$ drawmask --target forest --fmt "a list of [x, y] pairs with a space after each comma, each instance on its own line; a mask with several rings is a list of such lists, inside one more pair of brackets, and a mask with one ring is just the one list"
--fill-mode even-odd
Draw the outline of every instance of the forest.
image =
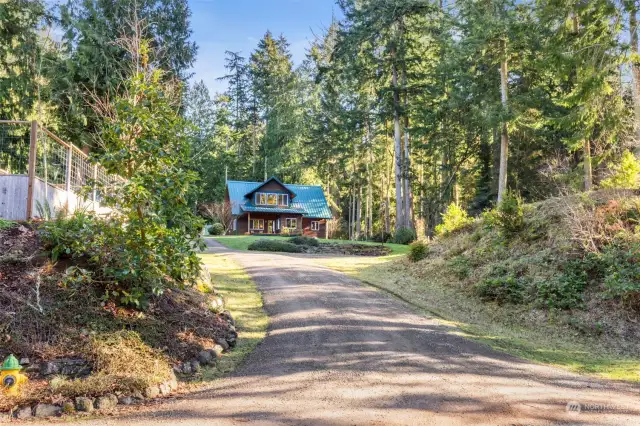
[[182, 165], [200, 175], [190, 204], [222, 200], [226, 179], [260, 181], [274, 175], [286, 182], [322, 184], [338, 220], [333, 229], [333, 237], [364, 239], [409, 228], [419, 236], [431, 236], [451, 204], [475, 215], [495, 206], [508, 192], [528, 202], [600, 188], [616, 187], [637, 188], [638, 144], [640, 129], [640, 58], [638, 50], [637, 1], [499, 0], [338, 0], [339, 16], [312, 39], [303, 62], [295, 66], [286, 36], [267, 30], [252, 52], [226, 52], [225, 93], [211, 93], [203, 82], [193, 82], [189, 71], [197, 57], [197, 46], [190, 39], [190, 10], [186, 0], [143, 0], [139, 1], [71, 0], [55, 7], [38, 0], [14, 0], [0, 5], [0, 119], [37, 119], [64, 139], [96, 151], [107, 118], [94, 107], [96, 99], [118, 98], [129, 71], [130, 51], [117, 41], [130, 39], [132, 32], [149, 41], [150, 61], [169, 79], [180, 82], [180, 113], [186, 121], [190, 154]]

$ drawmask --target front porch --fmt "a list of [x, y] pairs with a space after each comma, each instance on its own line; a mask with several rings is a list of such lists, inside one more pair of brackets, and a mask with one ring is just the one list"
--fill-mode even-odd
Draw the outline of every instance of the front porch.
[[254, 213], [248, 212], [244, 215], [237, 218], [237, 226], [238, 234], [243, 234], [278, 235], [298, 235], [302, 234], [302, 215], [290, 213], [284, 214]]

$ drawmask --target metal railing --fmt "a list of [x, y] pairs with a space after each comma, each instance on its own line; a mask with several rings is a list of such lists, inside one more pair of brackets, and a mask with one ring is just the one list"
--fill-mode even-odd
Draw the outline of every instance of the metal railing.
[[27, 219], [32, 219], [33, 213], [34, 181], [40, 178], [45, 184], [45, 192], [50, 186], [67, 192], [66, 210], [69, 210], [70, 193], [93, 203], [94, 208], [101, 199], [103, 194], [115, 185], [126, 181], [119, 176], [110, 174], [101, 166], [90, 161], [88, 155], [75, 146], [64, 141], [36, 121], [22, 121], [0, 120], [0, 175], [28, 175], [27, 205]]

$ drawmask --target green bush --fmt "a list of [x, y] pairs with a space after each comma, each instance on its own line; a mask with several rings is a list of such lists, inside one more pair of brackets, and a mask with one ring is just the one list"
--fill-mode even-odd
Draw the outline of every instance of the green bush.
[[486, 278], [474, 286], [475, 293], [482, 299], [486, 301], [494, 301], [500, 304], [505, 303], [520, 304], [525, 300], [526, 288], [526, 281], [522, 278], [518, 278], [513, 275], [506, 275], [506, 276], [494, 278]]
[[585, 261], [581, 260], [573, 260], [565, 264], [563, 273], [559, 276], [546, 280], [538, 282], [536, 286], [538, 303], [548, 308], [565, 309], [579, 308], [583, 306], [584, 302], [584, 291], [588, 283], [588, 267]]
[[485, 212], [483, 216], [486, 225], [491, 228], [498, 228], [503, 235], [508, 237], [522, 230], [524, 226], [524, 204], [522, 198], [516, 194], [511, 192], [504, 193], [502, 201], [498, 205], [496, 209], [492, 211]]
[[640, 310], [640, 242], [617, 241], [605, 248], [601, 259], [604, 271], [604, 284], [607, 296], [613, 298], [619, 299], [627, 307], [633, 310]]
[[311, 246], [317, 247], [319, 244], [318, 240], [315, 238], [304, 236], [296, 236], [289, 239], [289, 242], [296, 245]]
[[451, 203], [445, 212], [442, 216], [443, 222], [435, 227], [435, 231], [437, 235], [445, 235], [465, 228], [473, 223], [473, 218], [469, 217], [466, 211], [454, 203]]
[[427, 244], [423, 241], [416, 241], [410, 244], [408, 257], [412, 262], [416, 262], [426, 258], [429, 254], [429, 248]]
[[132, 229], [124, 219], [119, 217], [104, 219], [82, 212], [76, 212], [71, 216], [44, 223], [40, 235], [45, 246], [51, 253], [51, 258], [55, 261], [62, 257], [80, 259], [88, 264], [85, 282], [90, 279], [104, 288], [105, 298], [116, 299], [121, 303], [146, 308], [150, 296], [162, 294], [165, 289], [193, 284], [200, 273], [200, 261], [191, 245], [192, 240], [176, 227], [164, 227], [156, 233], [149, 232], [146, 237], [153, 238], [153, 244], [141, 244], [140, 240], [131, 236]]
[[168, 86], [161, 70], [150, 73], [139, 72], [125, 81], [127, 95], [113, 99], [110, 119], [101, 128], [102, 149], [93, 152], [92, 159], [101, 164], [107, 173], [123, 178], [117, 183], [96, 182], [103, 206], [113, 208], [114, 216], [106, 220], [79, 213], [68, 219], [60, 219], [45, 225], [48, 242], [54, 257], [65, 255], [84, 258], [91, 266], [91, 272], [96, 276], [94, 281], [104, 286], [106, 296], [125, 304], [144, 307], [151, 296], [162, 294], [165, 289], [194, 284], [200, 275], [201, 263], [195, 250], [205, 247], [200, 238], [204, 222], [194, 215], [191, 201], [196, 191], [197, 173], [188, 167], [192, 158], [188, 124], [175, 106], [176, 96], [173, 86]]
[[416, 234], [414, 230], [410, 228], [399, 228], [396, 232], [394, 238], [394, 243], [399, 244], [407, 245], [416, 240]]
[[224, 234], [224, 226], [220, 223], [213, 223], [215, 224], [209, 226], [208, 233], [213, 236], [222, 235]]
[[640, 175], [640, 163], [631, 152], [625, 150], [619, 162], [609, 165], [612, 174], [601, 182], [600, 186], [604, 188], [638, 189], [640, 186], [639, 173]]
[[456, 276], [460, 279], [466, 279], [471, 275], [472, 269], [471, 263], [469, 257], [464, 255], [458, 255], [449, 261], [447, 265]]
[[283, 252], [298, 253], [304, 252], [300, 246], [284, 241], [272, 239], [261, 239], [253, 242], [249, 245], [248, 250], [259, 251]]

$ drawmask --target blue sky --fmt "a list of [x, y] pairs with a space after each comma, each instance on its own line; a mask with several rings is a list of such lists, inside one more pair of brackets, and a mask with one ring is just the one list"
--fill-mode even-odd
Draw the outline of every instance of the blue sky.
[[225, 83], [215, 79], [225, 75], [224, 62], [224, 51], [241, 51], [243, 56], [248, 57], [255, 48], [259, 39], [269, 30], [276, 35], [283, 34], [289, 42], [294, 64], [299, 64], [304, 58], [305, 52], [314, 33], [319, 35], [331, 23], [332, 13], [339, 15], [339, 9], [334, 0], [188, 0], [192, 12], [191, 25], [193, 32], [192, 38], [199, 46], [197, 61], [193, 69], [193, 81], [204, 80], [212, 94], [224, 90]]

